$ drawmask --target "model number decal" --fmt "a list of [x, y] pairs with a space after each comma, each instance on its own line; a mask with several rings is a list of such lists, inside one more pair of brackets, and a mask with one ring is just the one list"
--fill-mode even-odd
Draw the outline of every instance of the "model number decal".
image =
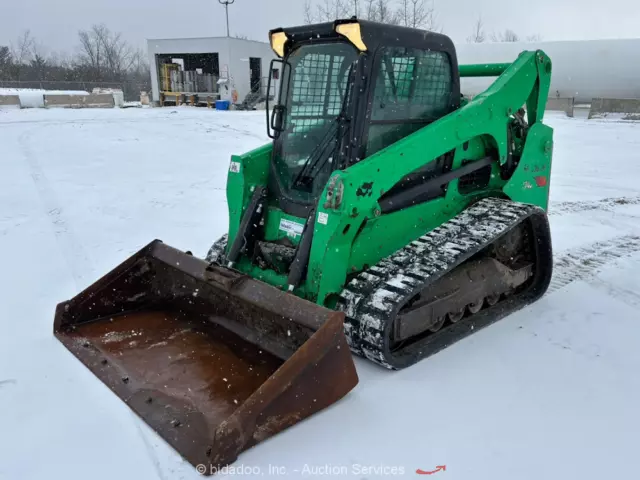
[[234, 173], [239, 173], [240, 171], [240, 163], [238, 162], [233, 162], [233, 160], [230, 164], [230, 171]]
[[320, 212], [318, 216], [318, 223], [325, 225], [327, 225], [328, 221], [328, 213], [322, 212]]
[[281, 219], [280, 224], [280, 230], [297, 236], [303, 234], [304, 225], [285, 219]]

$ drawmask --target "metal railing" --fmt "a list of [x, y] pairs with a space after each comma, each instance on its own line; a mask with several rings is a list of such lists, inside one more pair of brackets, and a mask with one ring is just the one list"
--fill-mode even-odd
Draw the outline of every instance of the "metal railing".
[[267, 92], [268, 84], [268, 77], [262, 77], [259, 81], [259, 85], [256, 83], [252, 85], [251, 92], [259, 92], [260, 96], [265, 96], [269, 95], [269, 98], [273, 99], [276, 94], [276, 82], [272, 81], [269, 92]]

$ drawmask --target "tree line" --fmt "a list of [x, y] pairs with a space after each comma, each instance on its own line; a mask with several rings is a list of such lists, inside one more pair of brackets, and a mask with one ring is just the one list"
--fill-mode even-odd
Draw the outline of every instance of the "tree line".
[[[47, 52], [29, 30], [24, 31], [16, 41], [4, 46], [0, 45], [0, 81], [11, 82], [53, 82], [134, 83], [145, 85], [149, 83], [150, 72], [145, 53], [139, 48], [135, 48], [124, 39], [121, 33], [111, 31], [105, 24], [97, 24], [78, 32], [76, 53], [72, 55]], [[439, 32], [444, 31], [438, 20], [433, 0], [306, 0], [304, 11], [304, 21], [308, 24], [356, 16], [363, 19]], [[522, 37], [510, 28], [498, 33], [486, 31], [482, 18], [478, 17], [467, 40], [471, 43], [482, 43], [486, 41], [503, 42], [540, 41], [541, 37], [537, 35]]]
[[432, 0], [306, 0], [304, 10], [304, 22], [309, 24], [334, 20], [338, 18], [347, 18], [355, 16], [359, 18], [388, 24], [408, 26], [414, 28], [420, 28], [432, 31], [442, 31], [438, 23], [435, 8]]
[[148, 62], [142, 49], [135, 48], [125, 40], [120, 33], [113, 32], [105, 24], [97, 24], [86, 30], [79, 30], [76, 53], [72, 55], [47, 52], [29, 30], [24, 31], [15, 42], [4, 46], [0, 45], [0, 80], [8, 82], [79, 82], [112, 83], [137, 82], [143, 84], [148, 83], [150, 74]]
[[487, 33], [481, 16], [480, 15], [474, 24], [472, 32], [466, 39], [468, 43], [483, 43], [487, 41], [498, 42], [518, 42], [522, 41], [533, 42], [538, 42], [542, 40], [542, 37], [538, 34], [522, 37], [513, 30], [508, 28], [501, 32], [496, 33], [492, 32], [491, 34]]
[[[355, 16], [359, 18], [388, 24], [399, 25], [443, 33], [443, 29], [438, 20], [437, 12], [433, 0], [306, 0], [304, 10], [304, 20], [306, 24], [332, 21], [338, 18], [347, 18]], [[522, 37], [510, 28], [500, 32], [487, 32], [482, 17], [478, 18], [474, 24], [472, 32], [466, 39], [470, 43], [482, 43], [486, 41], [500, 42], [541, 41], [540, 35]]]

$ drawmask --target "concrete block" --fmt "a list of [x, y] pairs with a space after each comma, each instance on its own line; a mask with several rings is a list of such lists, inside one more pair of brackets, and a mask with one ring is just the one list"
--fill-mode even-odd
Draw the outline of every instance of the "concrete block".
[[45, 108], [114, 108], [115, 104], [113, 94], [100, 94], [78, 95], [45, 95], [44, 98]]
[[124, 98], [124, 93], [122, 89], [102, 88], [94, 88], [91, 93], [95, 95], [98, 94], [109, 94], [113, 95], [114, 99], [114, 103], [116, 108], [123, 108], [125, 103]]
[[640, 120], [640, 99], [623, 99], [601, 98], [593, 98], [591, 104], [591, 106], [588, 118], [603, 118], [612, 117], [619, 118], [623, 120]]
[[562, 111], [566, 113], [568, 117], [574, 117], [574, 104], [575, 106], [574, 98], [560, 98], [554, 97], [548, 99], [546, 106], [546, 110], [551, 111]]
[[21, 108], [20, 96], [16, 95], [0, 95], [0, 108]]

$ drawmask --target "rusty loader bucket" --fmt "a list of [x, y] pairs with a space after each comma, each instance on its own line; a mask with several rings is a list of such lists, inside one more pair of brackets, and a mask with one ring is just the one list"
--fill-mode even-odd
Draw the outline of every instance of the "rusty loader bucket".
[[55, 335], [75, 356], [186, 459], [194, 465], [207, 465], [207, 473], [235, 461], [241, 452], [334, 403], [356, 386], [358, 379], [343, 330], [343, 314], [323, 308], [226, 268], [214, 266], [162, 243], [154, 241], [76, 297], [57, 306], [54, 328]]

